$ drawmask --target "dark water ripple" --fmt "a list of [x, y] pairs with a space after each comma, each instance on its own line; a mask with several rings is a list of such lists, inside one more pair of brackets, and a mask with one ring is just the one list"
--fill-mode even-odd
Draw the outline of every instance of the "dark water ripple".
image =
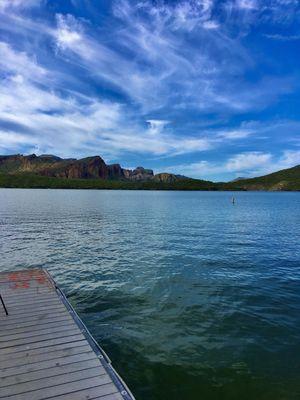
[[232, 206], [229, 193], [32, 190], [0, 190], [0, 270], [46, 266], [64, 290], [94, 335], [107, 352], [132, 389], [138, 399], [197, 399], [292, 400], [300, 397], [300, 193], [237, 193], [237, 205]]

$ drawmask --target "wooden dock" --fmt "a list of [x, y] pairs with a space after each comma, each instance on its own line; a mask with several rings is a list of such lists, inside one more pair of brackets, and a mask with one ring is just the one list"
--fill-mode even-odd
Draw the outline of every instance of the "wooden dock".
[[108, 357], [93, 338], [68, 301], [46, 270], [37, 269], [12, 272], [0, 273], [0, 293], [7, 309], [8, 315], [0, 301], [0, 400], [43, 400], [47, 399], [58, 400], [134, 400], [133, 396], [123, 381], [112, 366]]

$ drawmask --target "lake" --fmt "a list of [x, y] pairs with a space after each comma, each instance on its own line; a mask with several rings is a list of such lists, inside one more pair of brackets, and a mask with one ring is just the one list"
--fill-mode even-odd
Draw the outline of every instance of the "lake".
[[138, 400], [164, 400], [168, 398], [186, 400], [292, 400], [300, 397], [300, 193], [271, 193], [241, 192], [235, 193], [236, 205], [231, 204], [232, 193], [218, 192], [108, 191], [0, 189], [0, 271], [36, 267], [46, 267], [64, 291], [94, 336], [110, 357], [115, 367], [129, 386]]

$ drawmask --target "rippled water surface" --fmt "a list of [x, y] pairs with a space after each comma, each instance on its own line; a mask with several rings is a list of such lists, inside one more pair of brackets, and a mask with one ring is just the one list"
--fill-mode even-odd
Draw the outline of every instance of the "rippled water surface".
[[202, 400], [281, 400], [300, 399], [300, 193], [236, 193], [237, 205], [230, 204], [231, 193], [204, 192], [22, 190], [1, 189], [0, 194], [0, 271], [43, 266], [48, 269], [65, 292], [92, 333], [109, 355], [115, 367], [125, 379], [138, 400], [163, 399]]

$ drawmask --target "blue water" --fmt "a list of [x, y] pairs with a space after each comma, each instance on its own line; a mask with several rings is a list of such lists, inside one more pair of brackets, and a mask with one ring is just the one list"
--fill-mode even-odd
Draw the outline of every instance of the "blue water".
[[164, 399], [203, 400], [291, 400], [300, 398], [300, 193], [236, 193], [236, 205], [231, 204], [231, 193], [215, 192], [105, 191], [1, 189], [0, 194], [0, 271], [43, 266], [48, 269], [65, 292], [80, 315], [107, 353], [136, 396], [137, 400]]

